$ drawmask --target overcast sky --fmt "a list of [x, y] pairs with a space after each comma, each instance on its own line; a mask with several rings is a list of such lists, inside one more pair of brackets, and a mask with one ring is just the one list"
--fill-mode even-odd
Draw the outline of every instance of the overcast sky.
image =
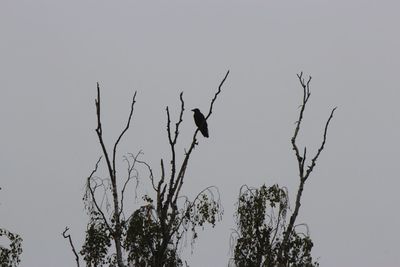
[[298, 184], [296, 160], [290, 145], [302, 92], [296, 77], [300, 71], [313, 76], [311, 87], [312, 93], [299, 140], [313, 154], [320, 142], [324, 124], [333, 106], [339, 106], [329, 129], [327, 145], [306, 185], [298, 223], [307, 222], [314, 245], [313, 255], [323, 267], [352, 266], [400, 266], [399, 170], [400, 133], [398, 104], [399, 99], [400, 41], [400, 3], [396, 1], [337, 0], [257, 1], [216, 0], [188, 1], [57, 1], [1, 0], [0, 5], [0, 167], [0, 226], [23, 235], [23, 267], [74, 267], [74, 259], [69, 246], [60, 234], [67, 224], [77, 246], [82, 243], [87, 220], [82, 201], [85, 180], [101, 153], [95, 132], [96, 122], [94, 101], [97, 80], [102, 88], [103, 124], [107, 145], [111, 145], [126, 122], [131, 96], [138, 90], [132, 127], [121, 144], [118, 159], [122, 164], [122, 155], [144, 151], [143, 157], [159, 175], [159, 159], [169, 157], [166, 129], [165, 107], [169, 105], [174, 118], [178, 117], [179, 93], [183, 90], [186, 107], [178, 152], [182, 156], [195, 128], [190, 110], [196, 107], [205, 112], [217, 87], [227, 70], [231, 71], [209, 121], [210, 139], [200, 138], [191, 160], [183, 190], [190, 196], [209, 185], [219, 186], [225, 212], [222, 221], [213, 229], [207, 227], [200, 235], [191, 255], [189, 246], [184, 256], [192, 267], [227, 266], [229, 256], [229, 238], [234, 222], [234, 207], [241, 184], [256, 186], [278, 183], [289, 188], [292, 200]]

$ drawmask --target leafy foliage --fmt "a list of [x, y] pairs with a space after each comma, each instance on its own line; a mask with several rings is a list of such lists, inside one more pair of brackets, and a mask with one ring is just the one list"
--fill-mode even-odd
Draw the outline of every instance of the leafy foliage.
[[4, 247], [0, 246], [0, 266], [3, 267], [13, 267], [18, 266], [21, 260], [20, 257], [23, 251], [22, 248], [22, 238], [17, 234], [12, 233], [9, 231], [5, 229], [0, 228], [0, 237], [4, 236], [10, 241], [9, 248]]
[[[134, 212], [129, 222], [125, 243], [125, 247], [129, 250], [128, 262], [132, 263], [135, 266], [156, 266], [157, 259], [156, 258], [159, 253], [163, 237], [163, 232], [159, 223], [152, 218], [151, 214], [154, 206], [148, 205], [142, 207]], [[182, 266], [182, 262], [176, 253], [173, 246], [170, 241], [161, 260], [165, 266]]]
[[[234, 261], [237, 266], [278, 266], [279, 260], [279, 252], [282, 245], [283, 238], [283, 234], [286, 228], [286, 218], [289, 205], [287, 193], [285, 189], [275, 185], [268, 187], [265, 184], [258, 189], [247, 188], [246, 186], [241, 188], [236, 215], [237, 223], [237, 232], [236, 244], [234, 248]], [[318, 266], [318, 263], [312, 263], [311, 251], [313, 244], [310, 238], [306, 235], [292, 231], [288, 245], [289, 249], [289, 266]]]
[[[106, 262], [106, 257], [108, 253], [108, 248], [111, 244], [110, 234], [105, 224], [95, 212], [92, 213], [94, 214], [88, 225], [86, 233], [86, 238], [81, 250], [79, 254], [83, 255], [87, 266], [102, 266]], [[108, 262], [112, 260], [108, 259]]]
[[297, 233], [293, 230], [290, 237], [289, 244], [288, 244], [290, 248], [288, 258], [288, 262], [290, 266], [297, 267], [301, 267], [305, 266], [308, 267], [319, 266], [319, 262], [314, 262], [311, 255], [311, 251], [313, 246], [313, 243], [309, 236], [300, 234], [302, 233]]
[[214, 195], [207, 191], [209, 194], [203, 192], [192, 202], [186, 200], [181, 209], [174, 213], [171, 210], [167, 215], [168, 219], [174, 218], [170, 226], [162, 222], [162, 218], [158, 214], [153, 204], [153, 200], [147, 195], [142, 198], [147, 203], [135, 211], [129, 219], [124, 246], [128, 251], [128, 262], [136, 266], [184, 266], [178, 252], [178, 246], [183, 235], [189, 231], [192, 231], [192, 243], [197, 237], [197, 227], [203, 227], [206, 222], [214, 226], [216, 222], [221, 216], [222, 210], [218, 201], [214, 199]]

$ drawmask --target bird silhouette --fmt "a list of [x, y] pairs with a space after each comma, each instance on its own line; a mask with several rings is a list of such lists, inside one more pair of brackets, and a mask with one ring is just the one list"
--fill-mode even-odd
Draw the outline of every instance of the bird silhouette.
[[208, 132], [208, 128], [206, 120], [204, 116], [197, 107], [196, 108], [191, 110], [194, 112], [194, 120], [196, 125], [204, 137], [208, 138], [209, 136]]

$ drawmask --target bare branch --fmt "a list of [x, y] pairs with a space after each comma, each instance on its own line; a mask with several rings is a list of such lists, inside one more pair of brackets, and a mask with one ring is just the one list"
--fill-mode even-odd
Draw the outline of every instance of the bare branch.
[[307, 156], [306, 152], [307, 154], [306, 149], [306, 145], [304, 148], [302, 162], [301, 167], [303, 171], [304, 169], [304, 165], [306, 161]]
[[[169, 179], [169, 187], [167, 197], [165, 203], [161, 202], [161, 206], [156, 209], [161, 212], [159, 215], [162, 226], [164, 229], [164, 224], [168, 210], [169, 207], [171, 203], [172, 198], [174, 194], [174, 183], [176, 172], [176, 157], [175, 146], [176, 138], [172, 139], [171, 129], [170, 125], [171, 125], [170, 115], [168, 106], [166, 107], [167, 117], [167, 128], [168, 138], [170, 146], [171, 152], [171, 162], [170, 160], [171, 168], [171, 175]], [[163, 168], [163, 164], [161, 167]], [[166, 184], [165, 187], [163, 188], [166, 188]]]
[[149, 172], [149, 178], [151, 182], [153, 188], [157, 193], [157, 188], [155, 186], [154, 182], [154, 178], [152, 169], [148, 163], [144, 161], [137, 160], [137, 162], [146, 166]]
[[169, 142], [171, 150], [171, 163], [170, 161], [171, 167], [170, 188], [170, 190], [171, 190], [175, 176], [176, 168], [176, 159], [175, 144], [174, 139], [172, 137], [170, 125], [171, 123], [169, 109], [167, 105], [166, 109], [167, 115], [167, 130]]
[[161, 190], [161, 186], [163, 185], [165, 177], [165, 171], [163, 161], [161, 158], [161, 178], [158, 184], [156, 192], [157, 192], [157, 214], [159, 215], [161, 214], [162, 206], [166, 189], [166, 186], [168, 185], [165, 184], [162, 191]]
[[300, 112], [299, 113], [299, 117], [296, 123], [296, 127], [294, 133], [294, 134], [291, 140], [292, 146], [296, 156], [298, 162], [299, 172], [300, 172], [302, 176], [304, 172], [304, 159], [306, 155], [304, 153], [304, 157], [303, 159], [300, 155], [299, 149], [297, 146], [296, 141], [300, 128], [301, 123], [303, 119], [303, 116], [306, 105], [311, 94], [309, 89], [309, 85], [311, 81], [311, 75], [309, 78], [307, 83], [305, 83], [305, 80], [301, 77], [303, 76], [303, 72], [299, 73], [301, 74], [297, 74], [297, 76], [301, 85], [303, 89], [303, 99]]
[[178, 122], [176, 124], [175, 130], [175, 134], [173, 143], [176, 144], [177, 138], [179, 134], [179, 127], [183, 120], [184, 107], [183, 92], [181, 92], [180, 95], [181, 108]]
[[105, 224], [111, 233], [113, 232], [113, 230], [111, 226], [110, 226], [106, 217], [100, 206], [98, 204], [95, 197], [93, 188], [91, 186], [91, 180], [95, 172], [97, 171], [99, 163], [100, 163], [101, 157], [100, 157], [96, 164], [94, 169], [91, 173], [89, 177], [87, 179], [87, 188], [89, 191], [91, 195], [91, 198], [98, 212], [100, 213]]
[[77, 267], [80, 267], [79, 258], [78, 253], [77, 253], [72, 241], [71, 235], [69, 233], [67, 236], [66, 232], [70, 229], [67, 227], [66, 227], [62, 234], [62, 236], [66, 239], [68, 238], [71, 248], [75, 256], [75, 260], [76, 260]]
[[129, 128], [134, 109], [134, 105], [136, 101], [135, 100], [137, 92], [136, 90], [132, 99], [130, 112], [127, 123], [125, 127], [119, 136], [117, 140], [114, 145], [113, 152], [113, 170], [115, 174], [115, 163], [116, 151], [118, 144], [123, 136]]
[[313, 170], [314, 166], [315, 167], [317, 159], [318, 159], [321, 153], [324, 148], [326, 141], [328, 128], [331, 120], [333, 117], [333, 115], [337, 107], [333, 108], [327, 121], [325, 125], [322, 143], [313, 159], [312, 158], [311, 164], [308, 168], [305, 176], [304, 179], [307, 179], [310, 174]]
[[[124, 159], [127, 163], [128, 167], [128, 175], [126, 180], [121, 191], [120, 215], [123, 211], [124, 201], [124, 196], [127, 185], [132, 178], [133, 178], [132, 173], [135, 167], [136, 162], [140, 162], [137, 159], [142, 152], [140, 151], [135, 155], [131, 154], [129, 155], [133, 158], [133, 162], [131, 165], [129, 159], [126, 157], [124, 157]], [[138, 182], [137, 181], [136, 187], [138, 186]], [[137, 173], [135, 177], [137, 178]]]
[[169, 108], [167, 105], [166, 109], [167, 117], [167, 130], [169, 142], [173, 144], [173, 141], [170, 128], [171, 121], [170, 118]]
[[[174, 203], [176, 203], [176, 201], [179, 195], [180, 190], [183, 184], [183, 177], [184, 177], [188, 162], [190, 156], [194, 148], [197, 144], [197, 140], [196, 137], [199, 130], [197, 127], [193, 136], [192, 142], [190, 146], [188, 151], [185, 153], [185, 157], [180, 169], [174, 190], [175, 194]], [[207, 116], [206, 115], [206, 120], [211, 116], [212, 112], [213, 106], [217, 98], [221, 91], [221, 89], [230, 72], [229, 70], [228, 70], [218, 87], [218, 89], [213, 98], [211, 101], [209, 112]]]
[[208, 115], [206, 117], [206, 121], [209, 118], [212, 113], [212, 109], [215, 101], [216, 101], [218, 95], [220, 94], [222, 86], [227, 78], [230, 72], [229, 69], [226, 74], [222, 80], [218, 87], [218, 91], [215, 94], [213, 99], [212, 99]]
[[160, 162], [161, 166], [161, 178], [160, 182], [163, 183], [165, 178], [165, 171], [163, 161], [163, 159], [161, 159], [161, 164]]
[[304, 169], [307, 155], [307, 151], [305, 146], [304, 149], [303, 156], [300, 155], [300, 151], [296, 142], [303, 118], [304, 111], [307, 103], [311, 94], [310, 89], [311, 75], [306, 83], [305, 78], [304, 80], [302, 71], [300, 74], [297, 74], [298, 79], [303, 89], [303, 98], [298, 120], [296, 123], [294, 134], [291, 140], [293, 151], [294, 149], [298, 165], [300, 182], [296, 196], [295, 208], [290, 218], [289, 223], [285, 231], [279, 255], [281, 263], [285, 263], [287, 259], [287, 254], [289, 249], [288, 244], [291, 234], [295, 227], [295, 221], [296, 221], [301, 204], [301, 198], [305, 183], [315, 166], [316, 162], [325, 146], [327, 133], [330, 122], [336, 109], [336, 107], [332, 109], [329, 117], [325, 125], [323, 137], [323, 140], [315, 156], [312, 158], [310, 167], [308, 166], [306, 173]]
[[102, 148], [103, 153], [106, 160], [106, 162], [109, 174], [112, 180], [114, 175], [113, 168], [106, 148], [103, 139], [102, 134], [101, 115], [101, 111], [100, 113], [101, 107], [100, 88], [99, 83], [97, 83], [97, 99], [95, 100], [96, 108], [97, 120], [98, 124], [96, 130], [100, 144]]
[[[166, 203], [165, 202], [162, 209], [164, 214], [160, 217], [164, 217], [166, 214], [176, 190], [175, 178], [176, 174], [176, 154], [175, 147], [179, 133], [179, 127], [183, 120], [184, 107], [183, 92], [181, 92], [180, 95], [181, 108], [180, 111], [179, 119], [175, 126], [175, 130], [174, 137], [172, 137], [171, 128], [171, 123], [169, 110], [168, 106], [166, 109], [167, 115], [167, 128], [168, 138], [171, 150], [171, 174], [169, 182], [169, 188]], [[165, 192], [165, 188], [164, 186], [163, 192]], [[177, 183], [179, 176], [176, 181]], [[163, 169], [163, 164], [162, 167]], [[163, 199], [163, 194], [162, 197]]]

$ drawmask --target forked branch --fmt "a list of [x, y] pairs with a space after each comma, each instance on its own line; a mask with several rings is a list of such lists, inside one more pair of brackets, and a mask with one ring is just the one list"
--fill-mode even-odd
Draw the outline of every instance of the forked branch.
[[130, 126], [131, 120], [133, 115], [135, 100], [137, 92], [136, 90], [132, 99], [130, 112], [127, 123], [124, 129], [123, 130], [120, 134], [117, 140], [114, 145], [113, 152], [113, 169], [115, 173], [115, 160], [117, 147], [121, 139], [125, 133], [126, 133]]
[[[190, 146], [188, 151], [185, 153], [185, 157], [182, 164], [176, 181], [174, 190], [175, 194], [174, 201], [172, 202], [176, 203], [181, 188], [183, 184], [183, 177], [184, 177], [188, 162], [190, 156], [194, 148], [197, 144], [197, 140], [196, 138], [197, 134], [199, 131], [198, 127], [193, 136], [192, 142]], [[228, 70], [218, 87], [218, 89], [213, 98], [211, 101], [209, 111], [206, 117], [206, 120], [211, 116], [214, 104], [218, 96], [221, 92], [222, 87], [228, 76], [230, 71]]]
[[308, 166], [306, 170], [305, 169], [306, 160], [307, 156], [307, 150], [305, 146], [302, 155], [300, 155], [300, 150], [297, 144], [297, 139], [303, 119], [304, 111], [311, 94], [310, 88], [311, 76], [308, 78], [307, 83], [303, 76], [302, 71], [300, 74], [296, 74], [303, 89], [303, 97], [301, 107], [293, 136], [291, 139], [292, 149], [294, 150], [298, 165], [300, 182], [297, 193], [296, 197], [295, 208], [290, 218], [289, 223], [285, 231], [281, 249], [279, 253], [280, 266], [284, 266], [287, 262], [287, 257], [289, 250], [289, 244], [290, 236], [294, 230], [295, 224], [301, 204], [301, 198], [305, 183], [315, 166], [316, 162], [324, 148], [327, 138], [327, 134], [329, 125], [336, 109], [336, 107], [332, 109], [330, 115], [325, 124], [322, 142], [316, 154], [312, 157], [311, 161], [311, 165]]
[[105, 157], [108, 170], [111, 180], [114, 175], [113, 170], [113, 169], [107, 150], [104, 143], [102, 135], [103, 131], [102, 132], [101, 115], [101, 106], [100, 87], [98, 82], [97, 85], [97, 97], [95, 101], [96, 108], [97, 122], [97, 126], [96, 131], [103, 153]]
[[102, 148], [103, 154], [106, 160], [107, 167], [111, 182], [111, 190], [113, 198], [113, 225], [112, 230], [106, 221], [104, 214], [98, 206], [94, 198], [94, 193], [89, 183], [89, 188], [95, 203], [96, 207], [100, 212], [107, 226], [110, 230], [112, 236], [115, 242], [116, 253], [116, 257], [117, 263], [119, 267], [124, 267], [122, 256], [122, 246], [121, 242], [122, 238], [122, 223], [120, 218], [122, 210], [120, 210], [120, 201], [118, 195], [116, 172], [115, 160], [117, 147], [120, 141], [129, 128], [133, 113], [136, 95], [136, 91], [132, 100], [130, 112], [126, 126], [124, 128], [115, 142], [113, 147], [112, 158], [112, 162], [111, 162], [109, 153], [106, 148], [103, 138], [102, 134], [101, 113], [101, 108], [100, 87], [98, 82], [97, 85], [97, 97], [95, 101], [96, 107], [97, 121], [97, 125], [96, 132], [100, 143]]

